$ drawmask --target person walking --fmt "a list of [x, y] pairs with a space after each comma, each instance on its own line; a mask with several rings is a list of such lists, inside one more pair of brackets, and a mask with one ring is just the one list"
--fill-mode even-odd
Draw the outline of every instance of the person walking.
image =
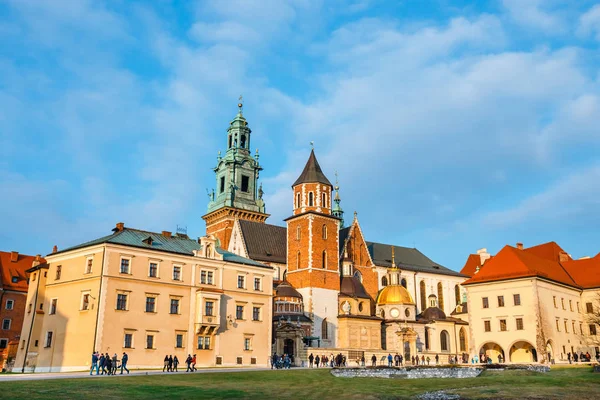
[[400, 353], [399, 358], [400, 367], [401, 366], [403, 366], [403, 357]]
[[567, 354], [568, 361], [570, 365], [572, 363], [571, 360], [571, 354], [569, 351]]
[[98, 375], [98, 356], [96, 352], [95, 352], [93, 353], [92, 354], [92, 363], [90, 371], [90, 375], [93, 375], [94, 368], [96, 371], [96, 375]]
[[428, 356], [426, 360], [427, 361], [427, 365], [430, 365], [430, 357]]
[[173, 359], [173, 364], [174, 372], [178, 372], [178, 367], [179, 361], [176, 355], [175, 355]]
[[123, 374], [124, 369], [126, 371], [128, 375], [130, 372], [127, 367], [128, 357], [128, 356], [124, 351], [123, 353], [121, 363], [121, 370], [120, 374]]
[[435, 357], [436, 365], [440, 364], [439, 363], [439, 356], [437, 353]]
[[313, 367], [314, 357], [312, 353], [309, 356], [309, 368], [312, 368]]
[[361, 366], [364, 367], [365, 367], [365, 357], [363, 352], [363, 355], [361, 357]]
[[421, 365], [425, 365], [425, 357], [424, 354], [421, 358]]
[[315, 362], [316, 368], [319, 368], [320, 358], [318, 354], [315, 358]]
[[105, 371], [105, 357], [103, 353], [101, 353], [99, 360], [99, 369], [101, 369], [101, 375], [104, 375]]
[[187, 366], [186, 372], [190, 372], [192, 371], [191, 366], [192, 358], [190, 354], [189, 353], [185, 361], [185, 362]]
[[374, 353], [371, 359], [372, 363], [372, 365], [374, 368], [377, 364], [377, 358], [375, 354]]
[[192, 358], [192, 371], [197, 371], [196, 367], [195, 367], [197, 359], [196, 358], [196, 354], [194, 354]]
[[118, 367], [118, 357], [116, 353], [114, 353], [112, 360], [112, 365], [113, 371], [112, 375], [115, 375]]
[[168, 365], [169, 359], [168, 355], [165, 355], [163, 367], [163, 372], [167, 371], [168, 373]]
[[173, 370], [173, 359], [172, 355], [169, 355], [168, 360], [168, 365], [167, 372], [172, 372]]
[[112, 369], [112, 361], [109, 354], [107, 353], [106, 352], [105, 359], [105, 364], [107, 372], [107, 375], [111, 375]]

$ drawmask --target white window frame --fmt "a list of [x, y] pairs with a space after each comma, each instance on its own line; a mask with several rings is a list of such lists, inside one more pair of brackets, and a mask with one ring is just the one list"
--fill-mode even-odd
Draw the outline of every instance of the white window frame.
[[[128, 292], [121, 291], [117, 291], [115, 301], [115, 310], [118, 311], [129, 311], [129, 307], [130, 293]], [[124, 309], [119, 309], [118, 306], [119, 301], [118, 299], [119, 295], [123, 295], [126, 296], [125, 307]]]
[[[186, 340], [186, 332], [182, 331], [175, 331], [175, 348], [177, 349], [181, 349], [185, 348]], [[178, 336], [181, 335], [182, 337], [181, 346], [177, 346], [177, 336]]]
[[[172, 273], [172, 279], [173, 281], [182, 282], [183, 280], [183, 266], [180, 264], [173, 264]], [[175, 269], [178, 268], [179, 268], [179, 279], [175, 279]]]
[[[149, 278], [158, 279], [160, 278], [160, 262], [159, 262], [155, 260], [149, 260], [148, 267], [148, 273], [147, 275]], [[156, 264], [156, 276], [154, 276], [154, 277], [150, 275], [150, 265], [152, 264]]]
[[[238, 289], [246, 289], [247, 286], [246, 274], [239, 273], [237, 274], [236, 287]], [[243, 281], [243, 283], [242, 287], [240, 287], [239, 282], [240, 277], [242, 277]]]
[[[253, 349], [253, 341], [251, 336], [244, 336], [244, 343], [243, 345], [244, 351], [252, 351]], [[248, 346], [246, 345], [248, 342]]]
[[[156, 343], [156, 336], [157, 338], [156, 332], [146, 332], [145, 339], [145, 344], [144, 348], [147, 350], [153, 350], [157, 348]], [[153, 337], [152, 342], [152, 347], [148, 347], [148, 337], [151, 336]]]
[[[147, 313], [152, 314], [156, 314], [158, 311], [158, 294], [152, 293], [145, 293], [144, 300], [144, 312]], [[149, 298], [153, 298], [154, 300], [154, 310], [152, 311], [148, 311], [146, 307], [147, 305], [147, 299]]]
[[[58, 298], [51, 298], [50, 301], [49, 311], [49, 315], [53, 315], [56, 314], [58, 302]], [[56, 301], [56, 305], [53, 313], [52, 306], [52, 305], [54, 301]]]
[[[123, 341], [123, 348], [129, 349], [133, 349], [135, 348], [134, 344], [135, 336], [133, 331], [124, 330]], [[131, 335], [131, 345], [130, 347], [126, 347], [126, 335]]]
[[[181, 311], [182, 299], [181, 297], [174, 296], [170, 296], [169, 299], [169, 314], [172, 315], [181, 315]], [[172, 313], [172, 302], [173, 300], [177, 300], [178, 302], [177, 313]]]
[[[14, 308], [14, 300], [12, 299], [7, 299], [5, 305], [5, 309], [8, 310], [13, 310]], [[9, 308], [9, 304], [11, 305]]]
[[[125, 275], [131, 275], [132, 273], [132, 257], [125, 256], [121, 256], [120, 258], [119, 267], [119, 273]], [[121, 268], [123, 259], [124, 260], [128, 260], [128, 271], [126, 272], [122, 272]]]
[[[54, 336], [53, 331], [46, 331], [46, 333], [44, 339], [44, 348], [51, 348], [54, 341]], [[51, 335], [50, 343], [48, 343], [48, 334], [52, 334]]]
[[[252, 309], [252, 321], [253, 321], [257, 322], [262, 321], [262, 306], [260, 305], [253, 304]], [[256, 307], [258, 310], [258, 319], [254, 319], [254, 311]]]
[[[93, 256], [87, 256], [86, 259], [84, 273], [85, 275], [90, 274], [91, 274], [93, 270]], [[89, 266], [89, 270], [88, 272], [88, 267], [90, 260], [92, 263], [92, 265]]]
[[[12, 319], [10, 318], [4, 318], [2, 321], [2, 330], [10, 330], [12, 325]], [[8, 321], [8, 328], [4, 328], [4, 325], [5, 321]]]
[[[80, 305], [79, 310], [82, 311], [88, 311], [92, 308], [90, 307], [91, 301], [91, 293], [88, 289], [87, 291], [83, 291], [81, 292]], [[84, 309], [83, 307], [84, 303], [84, 298], [86, 294], [88, 297], [88, 304], [87, 308]]]
[[[262, 277], [255, 276], [254, 279], [253, 284], [253, 288], [255, 291], [259, 291], [262, 292], [263, 290], [263, 281]], [[258, 290], [256, 287], [256, 282], [258, 279]]]

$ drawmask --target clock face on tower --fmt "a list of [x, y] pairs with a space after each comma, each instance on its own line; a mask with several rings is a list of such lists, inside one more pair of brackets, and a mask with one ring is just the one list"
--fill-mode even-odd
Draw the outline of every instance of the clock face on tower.
[[397, 308], [393, 308], [392, 310], [391, 308], [390, 314], [393, 318], [397, 318], [400, 314], [399, 310]]

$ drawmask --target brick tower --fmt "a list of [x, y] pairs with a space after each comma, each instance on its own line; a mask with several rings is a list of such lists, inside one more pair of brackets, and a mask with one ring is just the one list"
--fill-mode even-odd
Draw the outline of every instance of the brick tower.
[[313, 336], [320, 337], [323, 345], [335, 346], [337, 330], [337, 303], [340, 286], [340, 276], [338, 255], [339, 243], [339, 229], [340, 219], [332, 214], [332, 185], [322, 171], [313, 150], [303, 171], [292, 187], [294, 203], [293, 215], [287, 219], [287, 279], [303, 296], [305, 308], [313, 317]]
[[250, 153], [250, 139], [251, 131], [246, 120], [243, 115], [243, 105], [240, 101], [238, 105], [238, 112], [227, 130], [227, 150], [225, 156], [221, 157], [220, 151], [217, 159], [218, 163], [214, 170], [216, 176], [217, 192], [213, 189], [209, 196], [208, 213], [202, 217], [206, 223], [206, 234], [215, 236], [218, 240], [221, 248], [227, 249], [236, 218], [264, 223], [269, 215], [265, 213], [265, 205], [262, 197], [263, 193], [262, 186], [258, 186], [259, 173], [262, 169], [259, 163], [258, 149], [254, 157]]

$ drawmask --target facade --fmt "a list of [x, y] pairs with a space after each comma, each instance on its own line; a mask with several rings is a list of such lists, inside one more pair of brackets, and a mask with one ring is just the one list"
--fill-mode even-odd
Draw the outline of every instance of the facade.
[[472, 277], [462, 284], [467, 289], [468, 303], [468, 314], [472, 339], [471, 354], [487, 354], [495, 361], [500, 354], [507, 362], [533, 362], [566, 361], [570, 355], [590, 352], [593, 358], [599, 352], [597, 330], [597, 324], [590, 322], [589, 316], [598, 311], [596, 303], [600, 292], [600, 256], [575, 260], [554, 242], [527, 248], [519, 243], [516, 247], [506, 246], [492, 258], [484, 256], [483, 262], [476, 263], [478, 254], [470, 257], [462, 272], [472, 271]]
[[25, 312], [29, 278], [27, 270], [36, 265], [46, 261], [39, 256], [31, 256], [20, 254], [15, 251], [10, 252], [0, 252], [0, 321], [2, 325], [0, 327], [0, 369], [5, 368], [5, 364], [13, 359], [16, 354], [17, 345], [20, 338]]
[[19, 371], [58, 372], [90, 369], [92, 351], [121, 355], [125, 352], [129, 355], [130, 368], [157, 368], [162, 366], [165, 355], [176, 355], [182, 363], [189, 354], [196, 354], [198, 366], [266, 365], [270, 349], [272, 268], [220, 249], [212, 236], [192, 240], [185, 236], [164, 231], [160, 234], [126, 227], [118, 222], [111, 235], [48, 255], [45, 262], [29, 270], [31, 283], [27, 297], [27, 307], [15, 367]]

